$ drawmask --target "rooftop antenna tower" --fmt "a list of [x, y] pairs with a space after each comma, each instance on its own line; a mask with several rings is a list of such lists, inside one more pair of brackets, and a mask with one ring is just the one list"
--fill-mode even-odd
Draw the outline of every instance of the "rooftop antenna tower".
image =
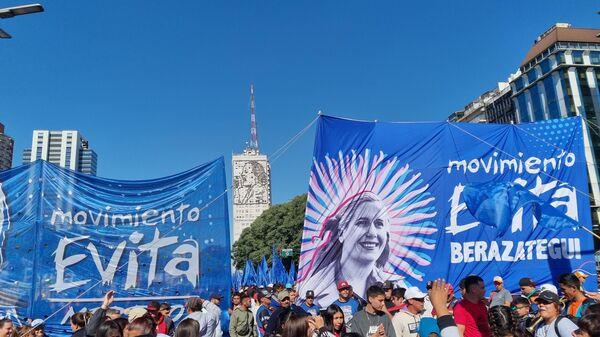
[[251, 98], [250, 103], [251, 125], [251, 136], [248, 148], [257, 152], [258, 154], [259, 150], [257, 130], [255, 110], [254, 89], [253, 83], [252, 85], [251, 83], [250, 90]]

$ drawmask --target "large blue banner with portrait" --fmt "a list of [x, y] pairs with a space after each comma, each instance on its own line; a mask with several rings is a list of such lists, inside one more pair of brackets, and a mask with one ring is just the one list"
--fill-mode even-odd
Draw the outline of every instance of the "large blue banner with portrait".
[[70, 171], [42, 161], [0, 172], [0, 237], [2, 250], [0, 256], [0, 311], [20, 324], [27, 318], [45, 318], [50, 333], [63, 334], [69, 331], [68, 317], [75, 312], [99, 307], [103, 294], [109, 290], [115, 290], [115, 307], [125, 309], [135, 306], [145, 306], [151, 300], [170, 303], [173, 309], [172, 317], [176, 320], [184, 314], [183, 301], [191, 295], [208, 297], [211, 293], [221, 293], [228, 300], [230, 289], [230, 243], [224, 163], [221, 158], [187, 171], [160, 179], [137, 181], [124, 181], [99, 178]]
[[[481, 275], [490, 290], [494, 275], [503, 276], [507, 288], [517, 291], [519, 278], [529, 276], [539, 284], [554, 281], [558, 275], [580, 268], [594, 272], [592, 236], [579, 227], [591, 228], [591, 222], [586, 163], [580, 118], [553, 120], [530, 124], [510, 125], [460, 123], [397, 123], [365, 122], [322, 116], [318, 125], [307, 203], [298, 276], [301, 294], [313, 289], [318, 304], [325, 307], [337, 299], [336, 281], [347, 280], [359, 296], [364, 296], [366, 288], [375, 282], [390, 280], [401, 286], [418, 285], [424, 291], [426, 281], [442, 277], [457, 286], [460, 279], [472, 274]], [[594, 290], [597, 285], [594, 277], [589, 277], [585, 286]]]

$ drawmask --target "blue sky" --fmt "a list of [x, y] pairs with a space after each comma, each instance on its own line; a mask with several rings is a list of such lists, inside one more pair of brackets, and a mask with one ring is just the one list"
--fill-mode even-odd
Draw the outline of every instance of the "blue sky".
[[[0, 121], [6, 125], [6, 133], [15, 138], [15, 164], [21, 164], [21, 151], [30, 146], [32, 129], [76, 129], [82, 131], [99, 156], [99, 176], [121, 179], [144, 179], [170, 175], [223, 155], [228, 163], [228, 180], [231, 153], [242, 151], [249, 136], [249, 84], [254, 84], [261, 151], [270, 155], [316, 117], [318, 109], [329, 115], [371, 120], [394, 121], [440, 121], [515, 71], [535, 38], [555, 22], [568, 22], [577, 27], [600, 27], [599, 8], [596, 1], [420, 1], [170, 1], [112, 0], [92, 1], [40, 0], [47, 12], [0, 21], [0, 27], [14, 35], [13, 40], [0, 40]], [[314, 136], [314, 127], [272, 165], [273, 201], [278, 204], [306, 191]], [[27, 1], [1, 1], [0, 8], [27, 3]]]

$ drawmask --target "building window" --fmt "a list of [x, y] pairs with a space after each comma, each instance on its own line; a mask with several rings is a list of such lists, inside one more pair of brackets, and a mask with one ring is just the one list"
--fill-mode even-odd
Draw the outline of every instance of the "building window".
[[521, 93], [517, 98], [519, 109], [519, 114], [521, 122], [531, 122], [531, 120], [528, 112], [526, 99], [524, 93]]
[[[577, 68], [577, 72], [579, 80], [580, 90], [585, 111], [588, 119], [595, 118], [594, 103], [593, 105], [592, 90], [588, 85], [586, 70], [583, 68]], [[598, 124], [595, 122], [594, 120], [594, 124]]]
[[583, 51], [573, 51], [572, 53], [573, 63], [576, 64], [583, 64]]
[[528, 82], [529, 84], [534, 83], [537, 78], [537, 73], [535, 69], [536, 68], [532, 68], [526, 75], [528, 79]]
[[564, 52], [558, 52], [556, 55], [556, 60], [558, 65], [563, 64], [565, 64], [565, 59]]
[[576, 108], [574, 102], [572, 90], [569, 79], [568, 71], [564, 70], [560, 70], [561, 83], [563, 88], [564, 98], [563, 96], [564, 101], [567, 111], [567, 115], [571, 117], [576, 115]]
[[523, 77], [521, 76], [515, 80], [515, 88], [517, 92], [523, 89], [524, 85]]
[[[589, 122], [589, 126], [597, 128], [598, 121], [594, 107], [593, 98], [593, 94], [597, 95], [597, 90], [595, 94], [590, 87], [587, 78], [586, 70], [580, 67], [577, 71], [579, 80], [580, 90], [585, 111], [586, 118]], [[590, 132], [591, 141], [593, 146], [592, 147], [596, 158], [600, 158], [600, 135], [596, 132]], [[596, 71], [596, 76], [598, 74]]]
[[552, 76], [547, 76], [543, 81], [546, 97], [548, 110], [548, 114], [550, 119], [555, 119], [560, 118], [561, 114], [560, 113], [560, 107], [558, 103], [555, 89]]
[[542, 74], [544, 74], [548, 73], [551, 69], [550, 61], [549, 59], [545, 59], [545, 60], [541, 62], [540, 67], [542, 71]]
[[531, 87], [530, 91], [531, 103], [532, 101], [533, 115], [536, 121], [546, 120], [545, 119], [543, 108], [541, 102], [540, 94], [537, 85], [536, 87], [535, 85]]
[[590, 52], [590, 58], [591, 64], [596, 65], [600, 65], [600, 52], [595, 51], [591, 51], [593, 52]]

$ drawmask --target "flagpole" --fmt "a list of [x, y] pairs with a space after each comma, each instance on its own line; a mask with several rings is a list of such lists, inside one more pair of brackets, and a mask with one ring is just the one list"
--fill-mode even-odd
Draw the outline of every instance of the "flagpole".
[[587, 228], [582, 226], [583, 227], [578, 227], [586, 231], [595, 237], [600, 240], [600, 236], [592, 231], [588, 229]]

